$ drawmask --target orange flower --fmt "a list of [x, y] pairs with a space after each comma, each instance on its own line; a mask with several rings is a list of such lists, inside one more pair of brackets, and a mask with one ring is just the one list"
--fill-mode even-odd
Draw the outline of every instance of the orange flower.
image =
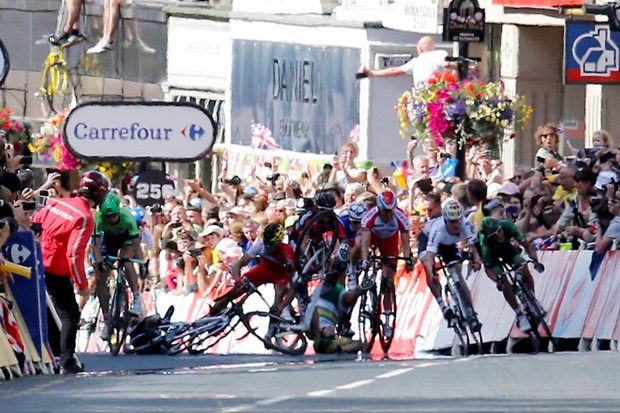
[[448, 83], [453, 83], [457, 82], [457, 79], [455, 75], [448, 71], [446, 71], [441, 74], [441, 80]]

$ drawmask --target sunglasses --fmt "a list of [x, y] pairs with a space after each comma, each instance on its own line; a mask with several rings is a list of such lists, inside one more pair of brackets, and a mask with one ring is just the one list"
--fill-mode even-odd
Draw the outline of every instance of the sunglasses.
[[547, 134], [542, 134], [540, 135], [542, 139], [543, 138], [557, 136], [556, 133], [549, 133]]

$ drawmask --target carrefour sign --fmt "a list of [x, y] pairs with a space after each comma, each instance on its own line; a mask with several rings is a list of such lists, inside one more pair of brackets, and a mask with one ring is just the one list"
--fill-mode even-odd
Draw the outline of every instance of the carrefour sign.
[[216, 131], [216, 124], [205, 109], [190, 103], [156, 102], [90, 102], [78, 106], [68, 115], [64, 127], [65, 144], [76, 156], [87, 159], [192, 161], [204, 157], [211, 149], [214, 143]]

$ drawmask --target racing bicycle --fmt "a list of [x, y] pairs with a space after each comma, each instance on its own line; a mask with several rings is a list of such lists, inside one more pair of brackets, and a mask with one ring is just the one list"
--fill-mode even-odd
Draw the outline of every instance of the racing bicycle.
[[131, 322], [133, 315], [129, 312], [130, 290], [125, 274], [125, 268], [124, 264], [128, 263], [145, 265], [145, 261], [140, 259], [131, 259], [112, 256], [108, 256], [103, 259], [106, 264], [112, 264], [112, 268], [115, 270], [116, 276], [110, 279], [110, 284], [113, 289], [110, 302], [110, 309], [107, 320], [105, 320], [109, 334], [108, 342], [111, 355], [116, 356], [124, 345], [127, 335], [127, 330]]
[[435, 276], [438, 276], [440, 271], [444, 274], [446, 281], [443, 291], [444, 301], [448, 307], [452, 310], [454, 317], [448, 321], [448, 326], [454, 330], [458, 342], [459, 352], [461, 356], [468, 356], [472, 345], [471, 338], [473, 338], [479, 354], [483, 354], [483, 341], [481, 333], [481, 324], [474, 309], [470, 298], [470, 294], [464, 289], [468, 288], [462, 284], [458, 273], [460, 265], [467, 259], [463, 258], [448, 262], [444, 262], [439, 255], [439, 266], [435, 268]]
[[231, 302], [220, 314], [208, 315], [199, 319], [176, 330], [173, 336], [168, 338], [168, 354], [175, 355], [185, 351], [191, 354], [203, 354], [216, 345], [235, 330], [240, 323], [248, 331], [237, 340], [242, 340], [250, 334], [259, 339], [268, 350], [273, 350], [290, 355], [300, 355], [304, 353], [307, 347], [307, 341], [304, 332], [285, 327], [291, 321], [269, 311], [262, 311], [258, 310], [245, 312], [243, 307], [248, 298], [254, 295], [262, 300], [270, 308], [268, 303], [258, 289], [246, 278], [242, 283], [233, 288], [227, 295], [218, 299], [221, 300], [228, 296], [234, 297], [240, 293], [239, 297]]
[[[358, 316], [358, 320], [360, 339], [364, 342], [366, 350], [370, 351], [374, 345], [376, 337], [378, 337], [385, 356], [387, 354], [392, 342], [395, 330], [397, 313], [396, 295], [394, 287], [388, 288], [387, 279], [381, 278], [380, 284], [376, 282], [377, 277], [381, 276], [383, 262], [390, 260], [402, 260], [411, 263], [411, 258], [399, 256], [379, 256], [375, 254], [371, 254], [368, 258], [370, 265], [368, 269], [362, 273], [362, 285], [375, 284], [374, 288], [368, 288], [360, 298], [360, 303]], [[384, 308], [384, 302], [383, 298], [385, 294], [391, 294], [392, 308]], [[391, 316], [389, 322], [387, 315], [391, 311]]]
[[534, 292], [525, 280], [522, 271], [522, 269], [531, 263], [536, 263], [532, 260], [526, 260], [516, 266], [512, 266], [504, 262], [502, 264], [504, 271], [497, 276], [497, 287], [500, 292], [503, 288], [503, 279], [507, 279], [511, 285], [517, 298], [523, 306], [527, 317], [531, 327], [529, 334], [530, 339], [534, 348], [534, 352], [540, 352], [541, 339], [546, 336], [549, 341], [548, 351], [552, 351], [557, 348], [557, 344], [545, 319], [547, 314], [543, 307], [536, 298]]

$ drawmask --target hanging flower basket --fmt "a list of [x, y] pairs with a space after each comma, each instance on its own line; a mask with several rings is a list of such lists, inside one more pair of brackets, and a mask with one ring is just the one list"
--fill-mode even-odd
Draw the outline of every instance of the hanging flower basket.
[[442, 146], [446, 140], [456, 139], [459, 145], [479, 145], [485, 143], [497, 144], [503, 138], [506, 129], [522, 129], [532, 114], [532, 108], [525, 103], [525, 99], [521, 96], [509, 97], [506, 93], [502, 82], [484, 82], [472, 80], [458, 81], [449, 71], [442, 74], [436, 73], [424, 87], [408, 90], [398, 99], [397, 108], [401, 129], [401, 135], [404, 137], [412, 135], [422, 140], [432, 139], [436, 146]]
[[5, 138], [6, 142], [15, 145], [15, 153], [20, 153], [23, 147], [27, 145], [29, 141], [31, 133], [31, 128], [30, 124], [18, 120], [12, 119], [13, 112], [10, 108], [0, 107], [0, 136]]
[[33, 134], [32, 139], [33, 143], [28, 147], [33, 154], [33, 159], [34, 163], [42, 166], [46, 166], [58, 169], [61, 171], [74, 171], [80, 168], [82, 164], [81, 161], [72, 154], [65, 145], [63, 141], [63, 129], [64, 121], [69, 111], [68, 109], [55, 115], [44, 123], [37, 134]]

